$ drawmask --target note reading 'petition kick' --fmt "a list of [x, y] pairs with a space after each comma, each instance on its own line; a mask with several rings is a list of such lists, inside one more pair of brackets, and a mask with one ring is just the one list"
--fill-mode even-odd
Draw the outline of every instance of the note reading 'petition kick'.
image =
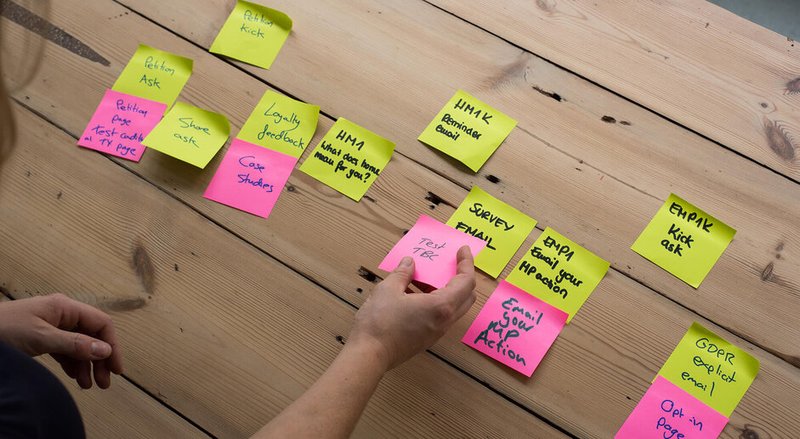
[[177, 102], [161, 121], [142, 142], [146, 146], [191, 164], [203, 169], [228, 139], [230, 129], [228, 121], [225, 116], [212, 112], [181, 102]]
[[302, 155], [316, 130], [319, 114], [319, 106], [304, 103], [272, 91], [266, 91], [238, 134], [236, 138], [258, 145], [298, 158]]
[[141, 44], [112, 87], [113, 90], [167, 104], [167, 106], [171, 106], [177, 98], [192, 72], [193, 60]]
[[474, 185], [470, 192], [447, 222], [449, 226], [486, 241], [488, 245], [475, 258], [475, 266], [495, 278], [499, 275], [536, 225], [535, 220], [489, 194], [478, 187]]
[[735, 230], [672, 193], [631, 247], [636, 252], [669, 272], [693, 287], [697, 288], [735, 236]]
[[292, 29], [292, 21], [285, 13], [256, 4], [239, 0], [209, 49], [210, 53], [218, 53], [262, 68], [269, 69]]
[[465, 92], [459, 89], [421, 134], [418, 140], [455, 158], [477, 172], [505, 139], [516, 125], [516, 121]]

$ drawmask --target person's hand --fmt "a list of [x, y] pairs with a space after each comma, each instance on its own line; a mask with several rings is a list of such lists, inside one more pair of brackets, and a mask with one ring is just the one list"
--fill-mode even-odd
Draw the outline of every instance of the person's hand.
[[374, 347], [388, 370], [402, 363], [418, 353], [432, 346], [450, 327], [456, 321], [465, 314], [476, 300], [473, 258], [469, 247], [464, 246], [457, 252], [457, 273], [444, 288], [433, 290], [426, 293], [414, 293], [409, 290], [414, 271], [414, 260], [409, 257], [403, 258], [396, 269], [377, 285], [368, 299], [356, 314], [355, 324], [351, 332], [348, 343], [361, 344]]
[[59, 362], [66, 374], [77, 381], [81, 388], [87, 389], [92, 387], [92, 369], [94, 374], [94, 380], [100, 388], [109, 388], [111, 378], [109, 373], [122, 374], [122, 360], [112, 321], [108, 315], [93, 307], [60, 294], [49, 295], [45, 296], [0, 303], [0, 340], [32, 356], [36, 356], [47, 353]]

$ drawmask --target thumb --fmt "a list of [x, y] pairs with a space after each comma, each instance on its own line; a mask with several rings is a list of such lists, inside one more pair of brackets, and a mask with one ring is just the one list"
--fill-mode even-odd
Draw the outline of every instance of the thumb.
[[399, 292], [404, 292], [412, 280], [415, 268], [414, 265], [414, 260], [408, 256], [404, 256], [401, 260], [396, 268], [382, 282], [385, 286], [394, 291], [395, 290]]
[[93, 361], [106, 359], [112, 354], [112, 348], [108, 343], [80, 333], [55, 329], [53, 333], [48, 336], [45, 344], [48, 353], [61, 354], [80, 361]]

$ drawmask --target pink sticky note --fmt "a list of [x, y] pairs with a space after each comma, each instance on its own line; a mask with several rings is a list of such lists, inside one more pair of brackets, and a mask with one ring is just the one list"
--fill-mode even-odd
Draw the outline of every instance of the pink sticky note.
[[706, 405], [665, 378], [659, 375], [639, 402], [615, 436], [616, 439], [695, 439], [718, 438], [728, 421], [725, 416]]
[[289, 177], [296, 163], [297, 158], [281, 153], [238, 139], [234, 139], [214, 176], [205, 192], [204, 197], [264, 218], [268, 217]]
[[415, 261], [415, 271], [413, 279], [437, 288], [443, 287], [457, 272], [457, 262], [456, 255], [459, 248], [465, 245], [469, 246], [473, 255], [477, 255], [485, 246], [486, 242], [478, 238], [473, 237], [437, 221], [429, 216], [421, 215], [414, 226], [402, 237], [380, 264], [379, 268], [388, 271], [393, 271], [404, 256], [411, 256]]
[[568, 314], [552, 306], [532, 295], [503, 280], [498, 285], [462, 339], [463, 343], [529, 377], [531, 376], [565, 325]]
[[85, 130], [78, 140], [78, 145], [112, 155], [137, 162], [141, 160], [142, 155], [146, 148], [141, 142], [159, 122], [167, 108], [166, 104], [114, 91], [109, 89], [105, 94]]

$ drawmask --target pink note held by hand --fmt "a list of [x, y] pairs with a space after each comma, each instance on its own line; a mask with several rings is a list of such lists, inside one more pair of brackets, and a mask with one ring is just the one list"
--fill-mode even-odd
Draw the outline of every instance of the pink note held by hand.
[[285, 185], [296, 163], [297, 158], [281, 153], [238, 139], [234, 139], [230, 146], [217, 171], [204, 194], [205, 198], [221, 203], [264, 218], [268, 217]]
[[706, 405], [665, 378], [659, 375], [639, 402], [615, 436], [615, 439], [709, 439], [718, 438], [728, 421], [725, 416]]
[[421, 215], [415, 224], [398, 242], [380, 264], [379, 268], [386, 271], [393, 271], [404, 256], [411, 256], [415, 262], [415, 271], [413, 279], [436, 288], [444, 287], [447, 283], [457, 272], [457, 262], [456, 255], [459, 248], [465, 245], [469, 246], [474, 256], [485, 247], [486, 242], [450, 227], [426, 215]]
[[165, 104], [118, 92], [108, 89], [105, 94], [85, 130], [78, 140], [77, 145], [133, 161], [139, 162], [146, 147], [141, 143], [144, 139], [161, 119], [167, 107]]
[[529, 377], [531, 376], [565, 325], [568, 314], [503, 280], [498, 285], [462, 339], [463, 343]]

